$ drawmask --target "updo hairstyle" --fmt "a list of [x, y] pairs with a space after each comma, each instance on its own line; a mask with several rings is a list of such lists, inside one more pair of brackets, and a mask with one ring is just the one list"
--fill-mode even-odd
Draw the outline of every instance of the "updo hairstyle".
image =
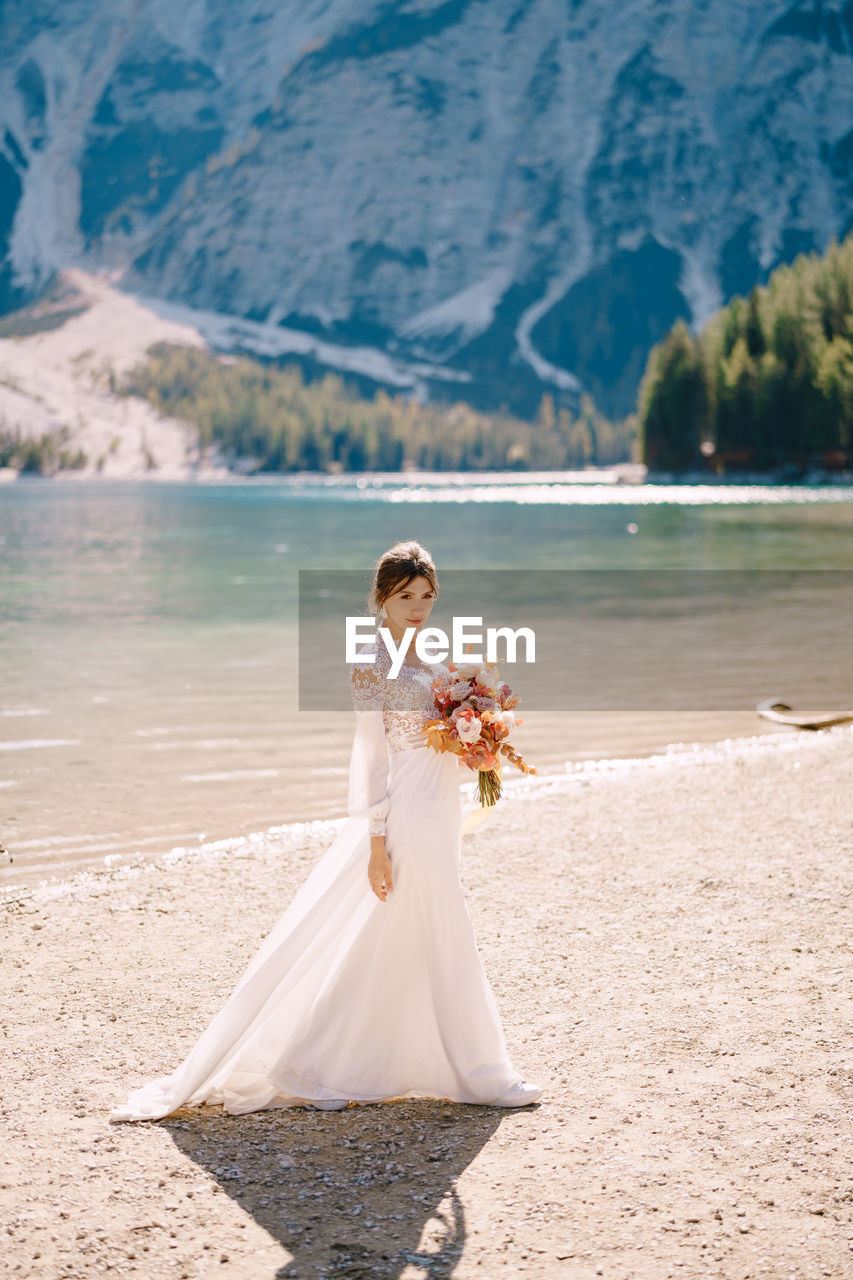
[[422, 576], [428, 580], [433, 591], [438, 595], [438, 582], [434, 563], [428, 550], [415, 540], [399, 542], [383, 553], [375, 566], [371, 588], [368, 598], [368, 607], [372, 615], [377, 616], [385, 601], [416, 578]]

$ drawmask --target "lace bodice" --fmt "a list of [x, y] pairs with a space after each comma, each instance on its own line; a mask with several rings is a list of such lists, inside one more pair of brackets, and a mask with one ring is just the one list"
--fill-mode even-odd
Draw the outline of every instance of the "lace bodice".
[[392, 660], [385, 646], [377, 641], [375, 662], [362, 661], [351, 664], [351, 688], [355, 710], [381, 709], [388, 753], [392, 753], [415, 748], [426, 748], [428, 744], [422, 730], [426, 721], [441, 715], [433, 699], [430, 687], [435, 675], [447, 672], [441, 664], [435, 664], [425, 669], [404, 664], [394, 680], [388, 677]]
[[446, 674], [448, 669], [439, 664], [424, 668], [403, 665], [394, 680], [389, 678], [391, 658], [384, 644], [376, 643], [376, 659], [372, 662], [363, 660], [350, 664], [350, 682], [353, 705], [356, 712], [356, 729], [350, 763], [348, 804], [350, 816], [368, 819], [370, 835], [383, 834], [390, 803], [389, 780], [392, 755], [414, 749], [428, 749], [428, 743], [422, 731], [426, 721], [439, 715], [431, 690], [431, 682], [439, 672]]

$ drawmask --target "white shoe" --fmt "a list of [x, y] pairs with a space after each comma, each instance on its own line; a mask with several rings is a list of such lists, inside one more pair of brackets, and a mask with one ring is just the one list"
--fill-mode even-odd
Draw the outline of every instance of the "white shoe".
[[343, 1099], [330, 1099], [326, 1100], [312, 1100], [309, 1104], [312, 1108], [328, 1111], [340, 1110], [346, 1108], [349, 1104], [349, 1100]]
[[520, 1081], [509, 1088], [497, 1099], [493, 1101], [490, 1105], [506, 1107], [519, 1107], [529, 1105], [536, 1102], [542, 1097], [543, 1091], [541, 1087], [526, 1081]]

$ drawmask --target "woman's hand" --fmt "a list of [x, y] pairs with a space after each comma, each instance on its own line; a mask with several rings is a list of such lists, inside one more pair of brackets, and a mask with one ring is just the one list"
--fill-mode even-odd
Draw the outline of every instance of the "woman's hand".
[[372, 835], [370, 839], [370, 857], [368, 869], [368, 878], [372, 891], [384, 902], [389, 892], [393, 889], [391, 865], [391, 860], [386, 848], [384, 835]]

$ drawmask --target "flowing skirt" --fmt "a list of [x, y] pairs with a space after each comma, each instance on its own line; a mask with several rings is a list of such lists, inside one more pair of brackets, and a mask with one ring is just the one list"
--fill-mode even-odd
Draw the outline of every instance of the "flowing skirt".
[[334, 1100], [377, 1102], [393, 1098], [433, 1097], [468, 1103], [490, 1103], [522, 1078], [509, 1061], [497, 1006], [481, 963], [459, 877], [461, 806], [457, 757], [423, 747], [390, 754], [386, 845], [392, 861], [393, 890], [383, 903], [372, 893], [367, 880], [369, 840], [366, 818], [349, 819], [262, 943], [224, 1005], [174, 1072], [134, 1090], [110, 1115], [112, 1122], [162, 1118], [182, 1105], [221, 1104], [230, 1114]]

